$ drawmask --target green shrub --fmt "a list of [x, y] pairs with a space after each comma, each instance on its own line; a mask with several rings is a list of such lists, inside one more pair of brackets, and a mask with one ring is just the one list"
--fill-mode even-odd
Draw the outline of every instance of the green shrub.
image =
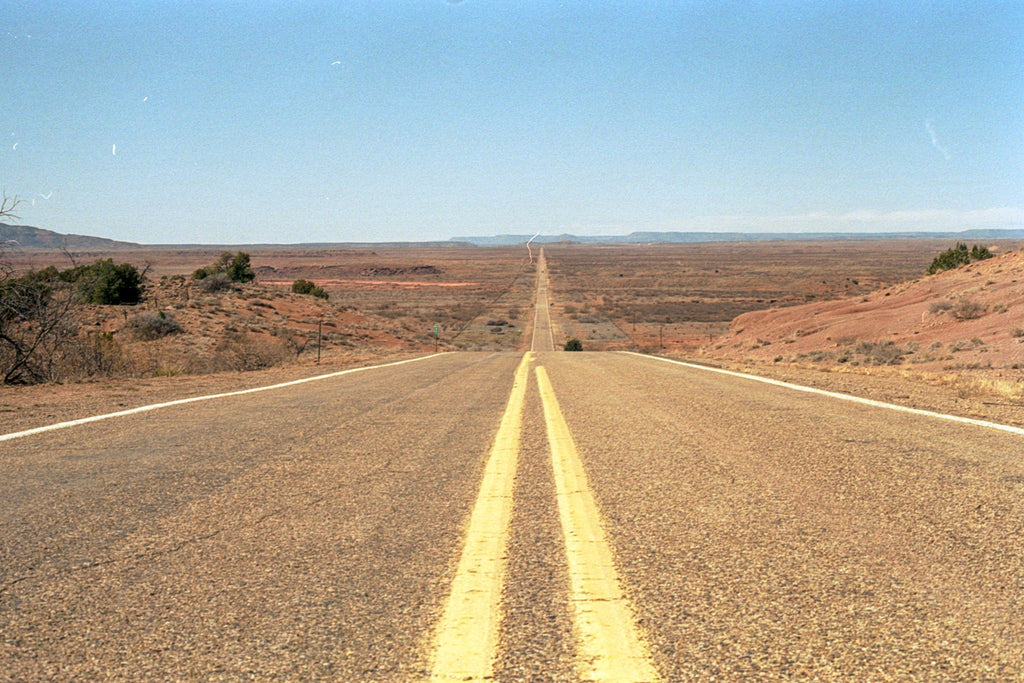
[[933, 261], [928, 269], [928, 275], [943, 271], [957, 268], [975, 261], [985, 260], [994, 256], [986, 247], [975, 245], [969, 250], [965, 243], [959, 242], [955, 247], [939, 254]]
[[323, 288], [316, 286], [313, 282], [303, 279], [296, 279], [292, 285], [292, 293], [311, 295], [325, 300], [329, 298], [328, 294]]
[[581, 341], [577, 338], [569, 338], [565, 343], [563, 347], [565, 351], [582, 351], [583, 347]]
[[114, 264], [112, 259], [104, 259], [89, 265], [78, 266], [58, 272], [55, 267], [50, 266], [40, 271], [29, 273], [25, 279], [32, 282], [52, 282], [56, 280], [73, 285], [77, 299], [83, 303], [107, 305], [134, 305], [140, 301], [145, 289], [143, 275], [130, 263]]
[[194, 271], [191, 277], [195, 280], [204, 280], [214, 275], [224, 273], [230, 281], [241, 282], [249, 282], [255, 279], [255, 273], [251, 266], [249, 254], [240, 251], [234, 254], [227, 252], [222, 253], [216, 262], [210, 265], [202, 267]]
[[993, 257], [994, 255], [985, 247], [977, 245], [973, 245], [972, 247], [970, 256], [972, 261], [976, 261], [985, 260]]
[[144, 292], [143, 277], [133, 265], [126, 263], [115, 265], [111, 259], [97, 261], [91, 266], [85, 267], [74, 279], [76, 291], [81, 299], [88, 303], [106, 305], [133, 305], [139, 303]]
[[249, 254], [240, 251], [236, 253], [227, 267], [227, 272], [232, 281], [241, 282], [249, 282], [255, 279], [255, 273], [251, 266]]

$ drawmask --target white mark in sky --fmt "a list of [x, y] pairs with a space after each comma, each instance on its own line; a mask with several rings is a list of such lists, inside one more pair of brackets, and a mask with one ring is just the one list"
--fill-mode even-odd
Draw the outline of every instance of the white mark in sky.
[[142, 101], [144, 102], [148, 101], [148, 96], [145, 96]]
[[540, 232], [538, 231], [534, 236], [530, 238], [526, 244], [528, 249], [529, 259], [529, 263], [533, 263], [532, 249], [530, 245], [534, 239], [535, 239], [539, 236]]
[[926, 119], [925, 123], [926, 129], [930, 136], [932, 146], [942, 154], [946, 160], [950, 160], [951, 156], [947, 150], [939, 142], [937, 136], [933, 127], [931, 119]]
[[12, 150], [16, 150], [19, 143], [20, 142], [15, 142], [12, 147]]
[[113, 144], [112, 147], [112, 155], [115, 155], [116, 157], [116, 144]]
[[39, 193], [37, 194], [44, 199], [49, 200], [53, 193], [52, 191], [47, 194]]
[[341, 64], [340, 60], [336, 60], [331, 63], [332, 67], [334, 65], [339, 65]]

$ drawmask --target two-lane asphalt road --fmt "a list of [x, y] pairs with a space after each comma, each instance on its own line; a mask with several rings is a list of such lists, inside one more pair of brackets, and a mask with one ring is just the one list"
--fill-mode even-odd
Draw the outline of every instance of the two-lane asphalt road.
[[537, 289], [535, 299], [535, 308], [531, 346], [532, 350], [538, 352], [554, 351], [554, 341], [552, 324], [550, 318], [550, 304], [548, 295], [549, 281], [547, 266], [544, 250], [540, 249], [537, 266]]
[[450, 353], [271, 390], [180, 405], [0, 441], [0, 679], [5, 680], [665, 680], [810, 678], [1016, 680], [1024, 674], [1024, 435], [866, 405], [626, 353], [560, 353], [539, 350], [525, 354]]

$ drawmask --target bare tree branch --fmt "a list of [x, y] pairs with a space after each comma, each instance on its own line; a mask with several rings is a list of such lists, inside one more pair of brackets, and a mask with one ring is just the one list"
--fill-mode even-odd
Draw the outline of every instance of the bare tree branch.
[[13, 212], [21, 202], [20, 198], [16, 196], [10, 197], [4, 192], [0, 201], [0, 218], [8, 218], [17, 220], [21, 218], [13, 213]]

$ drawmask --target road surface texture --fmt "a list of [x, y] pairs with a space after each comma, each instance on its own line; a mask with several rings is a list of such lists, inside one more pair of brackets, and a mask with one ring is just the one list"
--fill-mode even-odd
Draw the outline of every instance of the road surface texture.
[[544, 252], [542, 248], [539, 253], [537, 268], [537, 290], [535, 302], [535, 311], [531, 349], [538, 352], [554, 351], [553, 332], [550, 317], [550, 304], [548, 294], [548, 272]]
[[[549, 334], [528, 353], [451, 353], [262, 392], [169, 407], [0, 441], [0, 680], [239, 680], [446, 681], [834, 679], [1020, 680], [1024, 670], [1024, 435], [848, 402], [627, 353], [553, 353]], [[537, 332], [547, 321], [546, 290], [538, 293]]]

